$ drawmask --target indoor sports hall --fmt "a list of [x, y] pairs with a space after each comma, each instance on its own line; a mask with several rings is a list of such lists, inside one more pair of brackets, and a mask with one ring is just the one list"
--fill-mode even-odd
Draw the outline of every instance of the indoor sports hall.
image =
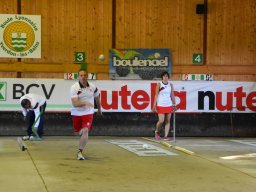
[[122, 191], [137, 192], [196, 192], [200, 191], [209, 192], [254, 192], [256, 184], [256, 17], [256, 0], [161, 0], [22, 0], [0, 0], [0, 173], [0, 191], [17, 192], [83, 192], [118, 192]]

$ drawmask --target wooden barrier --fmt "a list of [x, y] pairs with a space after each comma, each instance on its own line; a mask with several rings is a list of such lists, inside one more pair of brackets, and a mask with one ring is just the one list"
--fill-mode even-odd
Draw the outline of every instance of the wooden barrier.
[[[255, 16], [256, 2], [252, 0], [228, 0], [224, 1], [212, 0], [205, 1], [201, 0], [164, 0], [160, 1], [150, 0], [105, 0], [99, 1], [89, 0], [85, 1], [69, 0], [36, 0], [32, 1], [21, 1], [21, 14], [42, 15], [42, 59], [20, 59], [0, 58], [0, 77], [4, 77], [3, 72], [18, 72], [25, 73], [29, 72], [31, 77], [33, 72], [38, 77], [39, 72], [48, 73], [50, 77], [54, 75], [49, 73], [76, 72], [80, 66], [74, 64], [74, 51], [85, 51], [87, 55], [88, 71], [94, 73], [100, 73], [107, 78], [109, 48], [170, 48], [172, 52], [173, 74], [178, 75], [185, 73], [210, 73], [216, 75], [215, 80], [255, 81], [256, 67], [256, 21]], [[0, 14], [16, 14], [18, 7], [16, 0], [0, 0]], [[205, 45], [207, 58], [205, 65], [195, 65], [192, 61], [193, 53], [203, 53]], [[204, 25], [205, 17], [201, 14], [196, 14], [196, 4], [208, 1], [207, 26]], [[107, 58], [103, 61], [97, 60], [100, 54], [104, 54]]]

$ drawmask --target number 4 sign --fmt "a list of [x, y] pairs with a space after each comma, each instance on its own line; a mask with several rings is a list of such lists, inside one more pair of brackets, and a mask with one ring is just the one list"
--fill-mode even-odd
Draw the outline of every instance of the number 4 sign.
[[202, 64], [203, 62], [203, 54], [201, 53], [194, 53], [193, 56], [193, 64]]

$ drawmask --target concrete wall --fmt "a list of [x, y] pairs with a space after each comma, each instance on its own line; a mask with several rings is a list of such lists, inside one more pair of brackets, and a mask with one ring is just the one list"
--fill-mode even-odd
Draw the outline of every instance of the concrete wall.
[[[208, 113], [204, 114], [176, 114], [176, 136], [203, 136], [236, 137], [256, 137], [256, 113], [244, 114], [215, 113], [213, 114]], [[94, 117], [93, 129], [91, 135], [103, 136], [107, 135], [114, 136], [153, 136], [153, 134], [157, 120], [157, 116], [154, 114], [128, 113], [105, 113], [103, 117]], [[45, 113], [45, 135], [73, 135], [72, 122], [71, 117], [69, 113]], [[9, 136], [22, 135], [26, 134], [26, 126], [23, 121], [21, 113], [7, 112], [0, 112], [0, 136]], [[231, 125], [231, 117], [232, 115], [233, 125]]]

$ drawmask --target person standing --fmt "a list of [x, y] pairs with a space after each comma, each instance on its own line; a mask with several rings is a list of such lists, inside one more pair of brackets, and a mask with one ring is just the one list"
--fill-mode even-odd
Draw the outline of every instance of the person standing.
[[[20, 98], [20, 102], [22, 109], [22, 113], [24, 117], [24, 121], [26, 121], [27, 125], [27, 135], [22, 138], [24, 140], [41, 140], [44, 132], [43, 133], [44, 125], [43, 117], [45, 112], [46, 104], [46, 99], [40, 95], [35, 94], [31, 93], [29, 93], [24, 95]], [[33, 130], [34, 132], [34, 133], [36, 137], [33, 136]]]
[[162, 80], [161, 82], [157, 84], [156, 89], [152, 111], [156, 111], [158, 115], [158, 121], [156, 125], [155, 135], [155, 139], [157, 140], [161, 139], [159, 132], [163, 124], [164, 123], [165, 123], [164, 136], [164, 140], [168, 141], [172, 140], [168, 136], [170, 128], [170, 122], [171, 116], [174, 110], [176, 110], [176, 103], [174, 93], [174, 89], [173, 85], [169, 80], [169, 73], [164, 71], [161, 75]]
[[85, 157], [83, 156], [83, 152], [85, 149], [87, 142], [88, 142], [89, 132], [91, 130], [92, 126], [94, 110], [94, 99], [95, 99], [98, 110], [98, 115], [102, 115], [101, 108], [100, 96], [100, 92], [97, 87], [93, 84], [87, 81], [88, 74], [87, 74], [86, 70], [81, 69], [78, 73], [78, 77], [79, 81], [72, 85], [70, 90], [71, 96], [72, 107], [71, 108], [71, 113], [73, 124], [73, 126], [74, 132], [79, 134], [80, 136], [79, 144], [78, 148], [77, 157], [78, 160], [85, 160]]

